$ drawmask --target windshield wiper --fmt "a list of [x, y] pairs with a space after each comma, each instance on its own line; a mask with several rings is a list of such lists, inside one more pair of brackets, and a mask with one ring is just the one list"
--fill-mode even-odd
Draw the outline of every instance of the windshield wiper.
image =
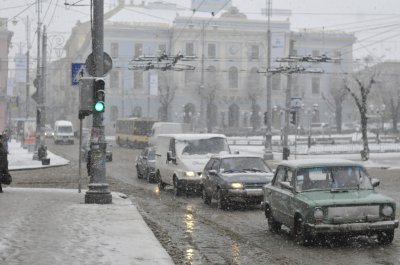
[[331, 188], [330, 192], [335, 193], [343, 192], [347, 192], [350, 190], [348, 189], [335, 188]]
[[255, 168], [247, 168], [243, 169], [243, 171], [247, 171], [260, 172], [267, 172], [267, 171]]

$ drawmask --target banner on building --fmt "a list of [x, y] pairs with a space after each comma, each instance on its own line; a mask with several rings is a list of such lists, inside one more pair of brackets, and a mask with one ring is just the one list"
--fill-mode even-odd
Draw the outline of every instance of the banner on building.
[[276, 32], [278, 33], [271, 33], [271, 66], [274, 67], [279, 66], [280, 63], [275, 61], [277, 58], [281, 58], [285, 57], [285, 33], [281, 32], [283, 33]]
[[149, 92], [151, 96], [157, 96], [158, 94], [158, 73], [154, 71], [150, 72], [149, 73], [150, 77], [149, 78]]
[[26, 81], [27, 59], [25, 54], [16, 54], [15, 57], [14, 62], [15, 60], [15, 82], [20, 83], [25, 83]]

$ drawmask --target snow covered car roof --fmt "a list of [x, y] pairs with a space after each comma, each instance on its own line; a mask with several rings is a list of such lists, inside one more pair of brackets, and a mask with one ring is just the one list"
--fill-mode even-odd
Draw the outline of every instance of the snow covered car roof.
[[299, 160], [295, 160], [283, 161], [277, 165], [282, 165], [287, 166], [293, 168], [299, 168], [318, 167], [322, 167], [343, 166], [358, 166], [363, 167], [363, 165], [357, 162], [349, 160], [343, 159], [301, 159]]

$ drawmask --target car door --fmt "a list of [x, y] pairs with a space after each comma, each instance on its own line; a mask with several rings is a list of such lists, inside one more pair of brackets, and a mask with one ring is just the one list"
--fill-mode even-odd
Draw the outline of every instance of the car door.
[[[173, 183], [173, 176], [175, 171], [178, 168], [176, 160], [170, 160], [169, 162], [167, 158], [166, 160], [166, 168], [165, 177], [165, 182], [168, 184], [172, 185]], [[175, 139], [173, 138], [170, 139], [169, 147], [168, 151], [171, 152], [172, 156], [172, 157], [176, 158], [176, 152], [175, 143]]]
[[211, 170], [211, 167], [215, 159], [211, 158], [207, 164], [206, 165], [203, 171], [203, 178], [202, 183], [203, 181], [203, 187], [208, 195], [212, 195], [211, 182], [210, 176], [209, 174], [209, 170]]
[[293, 172], [290, 168], [283, 166], [279, 166], [276, 172], [276, 176], [272, 184], [270, 197], [270, 206], [273, 213], [275, 219], [279, 222], [284, 224], [288, 224], [290, 222], [289, 218], [290, 214], [290, 203], [292, 199], [293, 195], [293, 190], [290, 190], [281, 186], [281, 182], [289, 181], [293, 186]]
[[221, 160], [219, 159], [215, 159], [212, 164], [211, 166], [211, 170], [214, 170], [216, 173], [212, 175], [210, 175], [210, 179], [211, 193], [213, 197], [215, 197], [217, 193], [218, 186], [221, 182], [222, 181], [221, 177], [221, 173], [219, 171]]

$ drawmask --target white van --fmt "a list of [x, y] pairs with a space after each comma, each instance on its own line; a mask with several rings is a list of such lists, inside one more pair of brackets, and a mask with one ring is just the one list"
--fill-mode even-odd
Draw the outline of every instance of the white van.
[[216, 154], [231, 153], [225, 134], [162, 134], [157, 136], [156, 151], [156, 178], [158, 182], [159, 189], [163, 190], [167, 184], [174, 187], [174, 194], [177, 196], [189, 190], [201, 192], [201, 174], [205, 165], [209, 160], [212, 155]]
[[152, 127], [149, 139], [149, 145], [151, 146], [155, 146], [156, 144], [158, 135], [163, 134], [171, 134], [184, 133], [188, 133], [191, 131], [190, 128], [190, 124], [184, 123], [164, 122], [155, 122]]
[[54, 143], [56, 144], [61, 143], [65, 143], [74, 144], [74, 132], [72, 124], [70, 121], [63, 120], [59, 120], [55, 122], [54, 129]]

